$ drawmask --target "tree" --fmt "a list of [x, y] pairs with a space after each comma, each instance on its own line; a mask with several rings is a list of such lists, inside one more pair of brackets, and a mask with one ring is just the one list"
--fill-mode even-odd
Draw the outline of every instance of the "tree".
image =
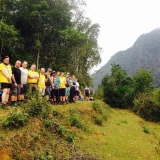
[[103, 93], [104, 97], [103, 98], [105, 102], [109, 104], [113, 107], [120, 108], [127, 108], [133, 105], [132, 100], [133, 102], [134, 96], [134, 91], [132, 87], [132, 78], [127, 75], [125, 71], [119, 65], [113, 64], [112, 63], [111, 75], [107, 75], [102, 79]]
[[140, 69], [134, 74], [133, 78], [133, 82], [134, 90], [135, 94], [140, 93], [146, 92], [147, 93], [152, 91], [153, 89], [153, 77], [150, 70], [144, 69]]

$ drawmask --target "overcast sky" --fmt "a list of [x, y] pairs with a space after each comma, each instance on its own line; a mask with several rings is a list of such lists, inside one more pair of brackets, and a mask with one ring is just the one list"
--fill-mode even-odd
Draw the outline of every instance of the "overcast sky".
[[145, 33], [147, 33], [155, 29], [160, 27], [160, 0], [85, 0], [87, 4], [87, 7], [85, 8], [86, 16], [90, 18], [91, 19], [93, 23], [99, 23], [101, 28], [100, 29], [100, 33], [98, 41], [99, 42], [99, 46], [103, 48], [103, 50], [101, 54], [102, 61], [103, 62], [93, 69], [93, 70], [97, 70], [98, 69], [106, 63], [108, 62], [112, 55], [119, 51], [125, 50], [130, 47], [132, 46], [139, 36]]

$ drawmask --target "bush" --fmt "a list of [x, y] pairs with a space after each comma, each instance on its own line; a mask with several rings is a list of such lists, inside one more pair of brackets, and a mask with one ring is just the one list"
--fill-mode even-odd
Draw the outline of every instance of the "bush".
[[149, 95], [147, 94], [142, 93], [138, 94], [138, 95], [134, 100], [134, 104], [133, 111], [135, 112], [141, 117], [149, 121], [153, 121], [158, 122], [160, 121], [160, 109], [159, 94], [157, 92], [159, 92], [159, 88], [158, 91], [157, 90], [153, 91], [153, 93]]
[[28, 120], [28, 114], [23, 111], [19, 111], [16, 109], [14, 109], [14, 111], [8, 115], [8, 116], [3, 119], [3, 127], [6, 128], [12, 129], [19, 128], [25, 125], [25, 124]]
[[52, 120], [47, 118], [47, 119], [44, 120], [44, 125], [47, 129], [48, 128], [52, 127], [53, 121]]
[[145, 125], [142, 126], [144, 132], [148, 134], [150, 134], [150, 132], [149, 128]]
[[119, 65], [113, 64], [112, 67], [111, 72], [112, 70], [111, 75], [107, 75], [102, 79], [102, 83], [101, 84], [103, 88], [103, 98], [105, 102], [113, 107], [118, 108], [128, 108], [128, 107], [133, 105], [132, 100], [133, 102], [134, 96], [134, 90], [132, 84], [133, 81], [131, 77], [129, 77], [125, 71]]
[[78, 128], [84, 130], [82, 131], [87, 131], [87, 127], [82, 123], [79, 117], [75, 116], [74, 115], [71, 119], [71, 126], [74, 126]]
[[67, 142], [72, 143], [74, 141], [75, 135], [75, 134], [71, 132], [72, 133], [68, 133], [66, 136], [66, 141], [69, 141]]
[[58, 129], [58, 133], [61, 135], [64, 135], [66, 131], [65, 127], [63, 125], [59, 125]]
[[102, 113], [102, 109], [99, 103], [95, 102], [93, 102], [92, 105], [93, 108], [96, 112], [97, 113], [102, 115], [103, 111]]
[[100, 126], [102, 126], [103, 122], [103, 119], [100, 117], [96, 117], [98, 116], [94, 117], [94, 123]]
[[45, 116], [46, 116], [46, 112], [48, 113], [50, 110], [50, 104], [43, 98], [37, 96], [37, 95], [36, 93], [28, 103], [26, 103], [26, 107], [27, 105], [26, 109], [29, 115], [32, 116], [43, 115], [41, 114], [45, 112]]

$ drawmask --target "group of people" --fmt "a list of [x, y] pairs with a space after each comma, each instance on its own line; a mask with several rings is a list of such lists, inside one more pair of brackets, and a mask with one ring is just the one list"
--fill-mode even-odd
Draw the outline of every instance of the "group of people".
[[[70, 73], [58, 72], [54, 71], [53, 72], [51, 68], [48, 68], [46, 72], [45, 68], [41, 68], [39, 74], [36, 70], [36, 65], [34, 64], [31, 65], [30, 70], [27, 69], [28, 64], [25, 60], [21, 65], [21, 61], [17, 60], [12, 68], [9, 62], [9, 58], [8, 56], [4, 56], [3, 58], [2, 56], [2, 62], [0, 65], [0, 82], [2, 91], [1, 102], [2, 100], [2, 105], [7, 105], [9, 100], [10, 94], [11, 96], [11, 105], [13, 105], [18, 101], [23, 101], [27, 92], [32, 93], [36, 91], [43, 96], [45, 96], [47, 101], [49, 101], [54, 104], [62, 103], [60, 104], [72, 103], [78, 100], [84, 100], [83, 94], [82, 93], [79, 88], [80, 86], [77, 78], [73, 75], [71, 77]], [[89, 96], [90, 92], [89, 88], [87, 86], [84, 90], [84, 94], [86, 98], [86, 100], [89, 100]]]

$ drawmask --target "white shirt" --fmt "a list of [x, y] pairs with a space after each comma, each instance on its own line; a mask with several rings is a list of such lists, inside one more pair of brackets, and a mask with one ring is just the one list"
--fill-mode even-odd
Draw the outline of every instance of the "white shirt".
[[26, 84], [27, 83], [28, 75], [28, 70], [22, 67], [20, 67], [21, 73], [21, 82], [22, 84]]
[[76, 82], [76, 89], [78, 92], [79, 88], [79, 82]]

